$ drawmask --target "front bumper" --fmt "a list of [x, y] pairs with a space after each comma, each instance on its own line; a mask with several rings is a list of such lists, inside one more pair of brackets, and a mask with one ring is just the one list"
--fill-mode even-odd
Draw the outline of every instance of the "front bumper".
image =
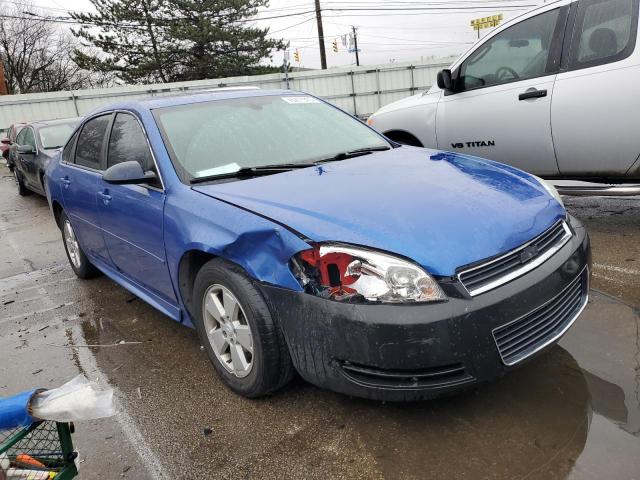
[[[553, 345], [575, 320], [586, 304], [591, 260], [589, 239], [585, 229], [578, 221], [572, 218], [570, 224], [574, 234], [569, 242], [545, 263], [523, 276], [496, 289], [471, 298], [457, 280], [442, 283], [450, 299], [446, 303], [411, 305], [357, 305], [345, 304], [269, 285], [262, 285], [261, 289], [282, 329], [294, 364], [302, 377], [315, 385], [350, 395], [381, 400], [398, 401], [426, 399], [500, 377], [526, 359]], [[536, 331], [541, 335], [546, 331], [548, 335], [535, 339]]]

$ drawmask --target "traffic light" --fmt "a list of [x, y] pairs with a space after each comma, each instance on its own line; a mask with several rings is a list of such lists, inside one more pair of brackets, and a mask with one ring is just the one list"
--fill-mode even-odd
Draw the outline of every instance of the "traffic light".
[[334, 53], [338, 53], [338, 43], [337, 39], [334, 39], [332, 43]]
[[294, 61], [298, 63], [300, 62], [300, 54], [298, 49], [296, 49], [294, 53]]

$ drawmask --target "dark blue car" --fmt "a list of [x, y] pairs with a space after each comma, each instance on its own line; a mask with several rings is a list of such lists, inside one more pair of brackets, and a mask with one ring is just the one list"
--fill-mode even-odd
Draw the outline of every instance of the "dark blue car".
[[296, 372], [314, 384], [351, 395], [388, 400], [427, 399], [497, 377], [558, 340], [577, 318], [588, 300], [590, 249], [586, 229], [566, 212], [557, 194], [540, 179], [511, 167], [473, 157], [395, 144], [344, 112], [312, 96], [288, 91], [229, 90], [190, 96], [167, 97], [105, 107], [87, 116], [46, 172], [47, 195], [74, 272], [83, 279], [102, 272], [176, 321], [195, 327], [218, 374], [231, 389], [250, 398], [270, 393], [286, 384]]

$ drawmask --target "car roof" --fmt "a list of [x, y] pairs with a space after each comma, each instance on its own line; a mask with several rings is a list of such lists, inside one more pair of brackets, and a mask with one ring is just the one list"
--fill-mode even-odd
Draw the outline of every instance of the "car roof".
[[185, 105], [220, 100], [251, 97], [277, 95], [301, 95], [305, 93], [288, 90], [266, 90], [254, 88], [249, 89], [245, 88], [231, 88], [229, 89], [222, 88], [209, 90], [202, 92], [191, 92], [187, 94], [156, 97], [134, 101], [125, 102], [107, 105], [91, 112], [90, 116], [103, 112], [121, 109], [124, 110], [150, 110], [167, 107]]

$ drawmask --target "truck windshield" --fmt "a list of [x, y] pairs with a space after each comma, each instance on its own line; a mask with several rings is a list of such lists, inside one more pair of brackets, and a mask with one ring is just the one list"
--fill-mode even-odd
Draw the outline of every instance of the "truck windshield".
[[363, 149], [383, 149], [391, 146], [384, 138], [351, 116], [311, 96], [291, 94], [247, 97], [162, 108], [154, 111], [155, 117], [163, 133], [174, 161], [178, 163], [193, 179], [229, 174], [243, 169], [271, 165], [286, 165], [307, 164], [346, 152]]

